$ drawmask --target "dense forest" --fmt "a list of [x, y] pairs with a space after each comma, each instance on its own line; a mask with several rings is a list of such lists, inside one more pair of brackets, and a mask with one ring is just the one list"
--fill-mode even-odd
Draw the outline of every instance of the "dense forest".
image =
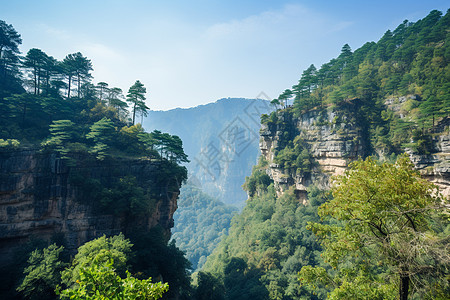
[[[276, 106], [291, 104], [290, 107], [297, 116], [306, 111], [314, 109], [322, 110], [334, 106], [342, 106], [346, 103], [355, 102], [359, 105], [359, 118], [367, 124], [367, 134], [370, 138], [371, 148], [381, 154], [400, 153], [407, 145], [422, 153], [430, 153], [430, 135], [439, 118], [447, 117], [449, 113], [450, 70], [449, 66], [450, 52], [448, 45], [450, 16], [448, 12], [444, 15], [438, 11], [432, 11], [428, 16], [414, 23], [406, 20], [393, 31], [388, 30], [378, 42], [368, 42], [353, 52], [348, 44], [344, 45], [339, 56], [322, 65], [318, 70], [313, 64], [303, 72], [297, 84], [284, 91], [272, 104]], [[263, 122], [270, 122], [275, 116], [263, 118]], [[394, 112], [388, 106], [397, 106]]]
[[186, 253], [186, 257], [192, 264], [192, 270], [201, 269], [206, 260], [207, 256], [212, 252], [223, 237], [228, 234], [229, 229], [232, 217], [236, 214], [238, 209], [232, 206], [229, 206], [205, 193], [196, 185], [188, 181], [187, 185], [183, 186], [180, 192], [177, 211], [174, 215], [174, 227], [172, 230], [172, 239], [176, 241], [177, 246]]
[[[448, 281], [450, 262], [448, 254], [449, 240], [448, 206], [441, 205], [449, 200], [432, 193], [437, 188], [422, 179], [402, 152], [406, 150], [424, 156], [436, 152], [433, 141], [437, 139], [438, 124], [448, 124], [450, 90], [449, 47], [450, 12], [432, 11], [427, 17], [414, 23], [406, 21], [392, 31], [388, 30], [378, 42], [369, 42], [353, 52], [349, 45], [344, 45], [340, 55], [318, 69], [313, 65], [303, 72], [298, 83], [271, 102], [278, 110], [268, 115], [262, 115], [261, 122], [278, 133], [272, 162], [262, 157], [243, 186], [250, 196], [242, 213], [233, 218], [229, 234], [209, 257], [198, 277], [198, 289], [213, 293], [220, 290], [225, 295], [223, 299], [447, 299], [450, 289]], [[267, 173], [270, 162], [293, 176], [307, 176], [317, 165], [293, 120], [309, 114], [314, 111], [314, 124], [345, 126], [345, 122], [354, 121], [361, 129], [367, 156], [372, 155], [386, 162], [382, 163], [370, 158], [353, 163], [350, 170], [335, 178], [331, 191], [321, 189], [322, 184], [312, 182], [307, 189], [307, 204], [299, 200], [293, 187], [281, 193]], [[334, 115], [336, 119], [328, 119], [330, 111], [343, 113]], [[342, 115], [352, 116], [342, 120], [337, 119]]]

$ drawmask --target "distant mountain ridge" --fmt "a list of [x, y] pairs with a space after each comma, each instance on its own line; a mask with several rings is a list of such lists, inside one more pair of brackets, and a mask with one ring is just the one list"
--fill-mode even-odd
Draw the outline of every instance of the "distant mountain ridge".
[[241, 188], [246, 176], [250, 175], [252, 166], [256, 161], [259, 154], [259, 138], [260, 114], [267, 113], [271, 110], [269, 101], [260, 99], [230, 98], [222, 98], [213, 103], [185, 109], [179, 108], [166, 111], [149, 111], [148, 115], [143, 121], [143, 127], [150, 132], [156, 129], [178, 136], [182, 139], [184, 150], [188, 155], [191, 162], [187, 165], [192, 182], [196, 182], [202, 187], [203, 191], [217, 198], [227, 204], [238, 206], [242, 206], [247, 197], [246, 193]]

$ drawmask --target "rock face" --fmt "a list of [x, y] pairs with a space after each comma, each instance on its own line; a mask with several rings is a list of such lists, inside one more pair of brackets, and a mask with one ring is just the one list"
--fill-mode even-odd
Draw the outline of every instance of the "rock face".
[[[351, 114], [330, 110], [326, 112], [310, 111], [298, 117], [294, 117], [290, 109], [278, 112], [278, 123], [262, 125], [260, 133], [261, 137], [260, 142], [261, 153], [269, 163], [268, 174], [274, 181], [277, 188], [281, 193], [293, 185], [300, 199], [306, 200], [306, 188], [313, 183], [323, 188], [329, 188], [330, 176], [342, 174], [352, 160], [367, 155], [368, 147], [363, 128]], [[310, 172], [299, 174], [282, 168], [273, 162], [276, 152], [280, 150], [286, 142], [286, 132], [295, 132], [294, 136], [301, 137], [303, 145], [311, 155], [315, 162]]]
[[439, 186], [441, 193], [446, 197], [450, 197], [450, 118], [447, 117], [437, 124], [434, 130], [433, 144], [435, 149], [433, 153], [426, 155], [418, 155], [409, 151], [409, 154], [413, 162], [422, 175], [430, 181]]
[[[137, 159], [112, 159], [103, 162], [91, 159], [77, 159], [75, 164], [68, 165], [67, 161], [59, 159], [55, 154], [49, 153], [45, 154], [39, 153], [35, 150], [0, 151], [0, 265], [6, 262], [15, 249], [32, 238], [50, 240], [56, 236], [64, 238], [68, 250], [73, 250], [85, 242], [104, 234], [111, 235], [132, 230], [147, 230], [157, 225], [163, 226], [169, 239], [170, 229], [173, 225], [172, 215], [176, 209], [179, 189], [169, 182], [161, 183], [160, 173], [163, 162]], [[89, 181], [102, 182], [107, 182], [119, 177], [132, 176], [136, 178], [137, 185], [145, 189], [152, 189], [152, 195], [157, 194], [152, 211], [137, 218], [130, 217], [129, 215], [105, 213], [94, 202], [94, 196], [85, 188], [80, 188], [80, 183]]]
[[[260, 131], [260, 147], [261, 153], [268, 162], [267, 174], [274, 180], [278, 193], [282, 193], [293, 186], [300, 201], [306, 201], [306, 188], [313, 183], [321, 188], [329, 188], [331, 176], [341, 174], [347, 169], [350, 162], [360, 157], [364, 158], [378, 149], [370, 149], [367, 130], [357, 121], [358, 105], [357, 100], [347, 102], [345, 110], [329, 109], [325, 111], [313, 110], [296, 117], [290, 108], [277, 112], [277, 121], [262, 124]], [[428, 155], [418, 155], [407, 150], [414, 164], [424, 177], [438, 185], [444, 196], [450, 196], [450, 118], [444, 118], [435, 128], [433, 140], [435, 151]], [[309, 173], [299, 173], [292, 170], [285, 169], [274, 163], [275, 154], [285, 147], [287, 140], [293, 141], [293, 137], [301, 137], [302, 145], [307, 149], [314, 161], [314, 165]]]

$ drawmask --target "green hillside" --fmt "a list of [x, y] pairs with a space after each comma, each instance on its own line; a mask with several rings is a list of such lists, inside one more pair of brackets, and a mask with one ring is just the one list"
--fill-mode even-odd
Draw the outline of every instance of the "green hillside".
[[[415, 201], [407, 200], [395, 207], [402, 213], [391, 218], [382, 210], [382, 205], [390, 206], [408, 193], [408, 199], [423, 197], [419, 191], [399, 191], [395, 188], [384, 190], [379, 203], [371, 208], [378, 211], [364, 233], [358, 236], [362, 218], [369, 218], [369, 212], [363, 215], [353, 203], [359, 203], [357, 183], [352, 182], [349, 172], [347, 189], [356, 189], [344, 193], [334, 189], [333, 194], [319, 189], [321, 182], [309, 184], [306, 203], [297, 195], [293, 186], [281, 194], [268, 174], [268, 168], [286, 169], [285, 173], [310, 178], [310, 173], [319, 167], [299, 132], [303, 128], [295, 128], [296, 118], [305, 119], [316, 127], [332, 125], [338, 137], [346, 134], [346, 121], [357, 127], [363, 138], [364, 153], [394, 162], [398, 154], [398, 163], [391, 169], [391, 164], [380, 165], [371, 161], [354, 165], [356, 175], [371, 166], [372, 170], [358, 178], [374, 192], [385, 189], [387, 183], [371, 178], [383, 173], [395, 187], [414, 187], [416, 183], [405, 183], [406, 178], [398, 179], [393, 171], [404, 167], [409, 179], [431, 191], [399, 154], [406, 150], [419, 155], [426, 155], [438, 151], [434, 145], [440, 134], [448, 134], [448, 129], [436, 127], [448, 126], [450, 90], [450, 14], [432, 11], [427, 17], [414, 23], [406, 21], [392, 31], [388, 31], [378, 42], [370, 42], [353, 51], [345, 44], [339, 56], [318, 68], [312, 65], [304, 71], [298, 83], [273, 100], [272, 104], [278, 106], [278, 111], [262, 116], [261, 122], [276, 133], [276, 145], [272, 153], [275, 164], [271, 165], [262, 157], [243, 187], [252, 195], [241, 214], [234, 217], [228, 235], [208, 259], [198, 278], [211, 276], [211, 280], [198, 283], [198, 289], [221, 288], [228, 299], [324, 299], [328, 297], [332, 299], [398, 299], [399, 291], [401, 299], [437, 299], [445, 299], [449, 292], [448, 273], [450, 259], [439, 249], [448, 249], [448, 208], [435, 204], [445, 200], [426, 195], [420, 208], [409, 208], [417, 214], [401, 206], [411, 207]], [[381, 225], [380, 235], [398, 234], [402, 237], [387, 244], [369, 243], [374, 229]], [[409, 250], [417, 237], [427, 250]], [[437, 243], [433, 249], [431, 240], [415, 235], [423, 229]], [[350, 199], [346, 207], [339, 202], [346, 194]], [[395, 251], [420, 251], [411, 256]], [[353, 219], [356, 212], [361, 214], [361, 219]], [[320, 128], [315, 139], [321, 140]], [[332, 202], [333, 196], [339, 200]]]

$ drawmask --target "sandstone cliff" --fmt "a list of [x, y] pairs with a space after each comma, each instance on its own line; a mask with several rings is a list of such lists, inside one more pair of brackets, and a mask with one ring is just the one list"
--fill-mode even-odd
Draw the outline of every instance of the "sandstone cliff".
[[[353, 99], [344, 104], [346, 109], [336, 108], [329, 108], [325, 110], [314, 110], [295, 116], [291, 107], [278, 111], [276, 121], [263, 122], [260, 131], [260, 148], [262, 156], [269, 162], [267, 173], [273, 180], [279, 194], [293, 186], [300, 201], [306, 201], [306, 188], [313, 183], [322, 188], [329, 188], [331, 176], [342, 174], [347, 168], [350, 162], [356, 159], [377, 153], [377, 149], [371, 149], [368, 131], [358, 117], [358, 99]], [[442, 193], [446, 196], [450, 196], [450, 136], [449, 132], [450, 118], [445, 118], [438, 123], [433, 134], [434, 151], [427, 155], [420, 155], [406, 148], [413, 162], [422, 175], [439, 186]], [[300, 137], [303, 145], [309, 152], [314, 162], [309, 172], [303, 172], [299, 173], [294, 170], [284, 168], [274, 162], [276, 154], [285, 147], [287, 140], [293, 140], [293, 137]]]
[[[52, 153], [40, 153], [35, 150], [0, 151], [0, 265], [8, 260], [15, 249], [32, 238], [49, 240], [56, 236], [64, 238], [68, 250], [74, 250], [83, 243], [104, 234], [109, 235], [135, 230], [147, 230], [159, 224], [165, 231], [168, 239], [170, 236], [170, 229], [173, 225], [172, 215], [176, 209], [179, 190], [179, 178], [168, 173], [164, 161], [154, 161], [143, 159], [111, 159], [103, 161], [81, 157], [71, 161], [63, 160]], [[111, 212], [98, 204], [98, 190], [86, 188], [86, 182], [102, 184], [109, 188], [108, 183], [114, 183], [119, 178], [129, 178], [135, 178], [136, 184], [152, 204], [147, 211], [142, 211], [137, 214]]]

